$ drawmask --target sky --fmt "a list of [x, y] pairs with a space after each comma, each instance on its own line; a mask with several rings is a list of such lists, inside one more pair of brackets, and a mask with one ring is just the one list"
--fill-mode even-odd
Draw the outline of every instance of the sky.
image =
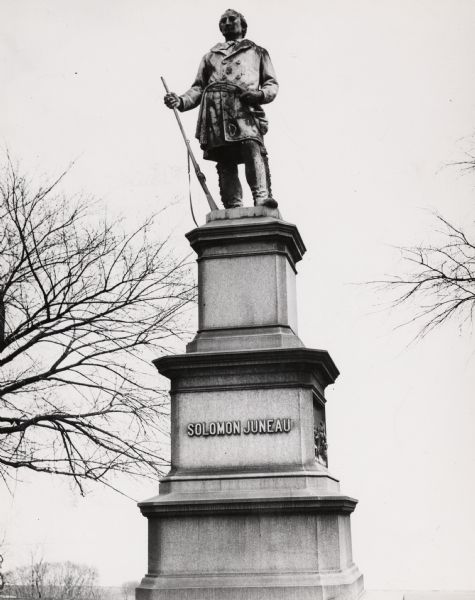
[[[450, 164], [465, 159], [475, 140], [475, 2], [466, 0], [297, 0], [293, 1], [241, 0], [232, 7], [246, 15], [249, 38], [268, 49], [281, 87], [275, 102], [266, 107], [271, 129], [266, 137], [274, 193], [284, 219], [297, 225], [308, 250], [298, 269], [299, 336], [308, 347], [328, 349], [342, 374], [326, 395], [330, 471], [341, 479], [342, 491], [360, 500], [352, 519], [353, 552], [368, 589], [475, 589], [475, 510], [475, 363], [473, 332], [451, 323], [416, 343], [417, 326], [397, 327], [412, 314], [410, 310], [388, 310], [388, 294], [364, 283], [406, 270], [397, 247], [438, 242], [434, 211], [467, 228], [474, 227], [475, 175], [466, 175]], [[108, 213], [134, 223], [162, 209], [161, 228], [180, 255], [189, 251], [183, 234], [194, 228], [189, 209], [185, 149], [172, 113], [163, 106], [162, 74], [171, 89], [181, 94], [191, 85], [202, 55], [219, 40], [218, 17], [231, 5], [217, 0], [100, 0], [0, 0], [0, 142], [31, 176], [55, 175], [74, 162], [65, 184], [68, 194], [82, 193], [100, 199]], [[51, 560], [68, 560], [96, 565], [105, 586], [141, 578], [146, 572], [146, 522], [131, 499], [97, 486], [83, 499], [63, 480], [20, 473], [12, 495], [0, 488], [0, 532], [7, 569], [29, 562], [32, 554]], [[129, 497], [140, 501], [157, 493], [155, 483], [119, 482]], [[195, 181], [191, 184], [197, 222], [204, 223], [208, 205]], [[213, 164], [204, 162], [195, 139], [193, 145], [214, 197], [219, 197]], [[192, 139], [197, 111], [183, 115], [184, 126]]]

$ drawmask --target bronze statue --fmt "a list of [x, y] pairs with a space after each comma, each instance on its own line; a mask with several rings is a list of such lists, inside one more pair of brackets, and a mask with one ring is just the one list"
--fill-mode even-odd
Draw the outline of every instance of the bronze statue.
[[185, 111], [200, 105], [196, 134], [206, 159], [215, 161], [218, 173], [221, 199], [225, 208], [242, 207], [242, 189], [238, 176], [238, 164], [244, 163], [246, 178], [253, 196], [254, 204], [276, 208], [278, 203], [272, 198], [270, 175], [267, 154], [263, 138], [268, 128], [268, 123], [261, 105], [273, 101], [278, 91], [278, 85], [268, 52], [246, 38], [247, 22], [239, 12], [229, 9], [220, 17], [219, 26], [226, 42], [215, 45], [202, 59], [194, 83], [181, 97], [174, 93], [166, 93], [164, 100], [167, 107]]

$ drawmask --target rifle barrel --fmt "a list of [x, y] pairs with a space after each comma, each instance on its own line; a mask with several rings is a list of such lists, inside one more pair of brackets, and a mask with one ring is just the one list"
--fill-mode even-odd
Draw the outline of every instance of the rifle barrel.
[[[211, 210], [219, 210], [207, 186], [205, 176], [201, 171], [192, 151], [189, 140], [188, 140], [180, 118], [179, 113], [176, 107], [172, 108], [181, 132], [187, 148], [188, 154], [193, 164], [196, 176], [205, 194]], [[167, 93], [170, 93], [169, 89], [163, 76], [161, 76], [161, 80]]]

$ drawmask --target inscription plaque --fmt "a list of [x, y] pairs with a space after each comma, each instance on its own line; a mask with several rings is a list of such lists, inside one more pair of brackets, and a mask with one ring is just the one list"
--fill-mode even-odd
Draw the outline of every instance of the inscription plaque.
[[189, 437], [230, 436], [232, 435], [267, 434], [289, 433], [292, 427], [292, 420], [289, 418], [270, 418], [268, 419], [249, 419], [246, 421], [223, 421], [201, 422], [189, 423], [186, 427], [186, 432]]

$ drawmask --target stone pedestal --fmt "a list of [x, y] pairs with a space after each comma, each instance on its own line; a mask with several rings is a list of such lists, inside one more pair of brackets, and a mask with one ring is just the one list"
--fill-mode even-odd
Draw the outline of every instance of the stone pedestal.
[[354, 600], [363, 592], [362, 577], [352, 560], [350, 518], [357, 501], [340, 493], [338, 480], [328, 471], [326, 447], [325, 386], [334, 382], [339, 373], [327, 351], [306, 349], [298, 337], [295, 292], [295, 266], [306, 250], [295, 226], [283, 221], [278, 211], [260, 208], [222, 210], [209, 213], [207, 223], [186, 235], [198, 256], [199, 330], [184, 354], [156, 359], [157, 370], [171, 380], [171, 470], [160, 482], [159, 495], [138, 505], [149, 523], [149, 568], [137, 591], [137, 600], [298, 600], [317, 599]]
[[297, 336], [297, 319], [295, 278], [296, 274], [295, 265], [302, 257], [305, 247], [295, 226], [281, 220], [279, 211], [258, 207], [214, 211], [209, 214], [207, 224], [190, 232], [187, 237], [198, 256], [199, 314], [198, 332], [195, 338], [187, 347], [187, 352], [195, 352], [304, 346]]

